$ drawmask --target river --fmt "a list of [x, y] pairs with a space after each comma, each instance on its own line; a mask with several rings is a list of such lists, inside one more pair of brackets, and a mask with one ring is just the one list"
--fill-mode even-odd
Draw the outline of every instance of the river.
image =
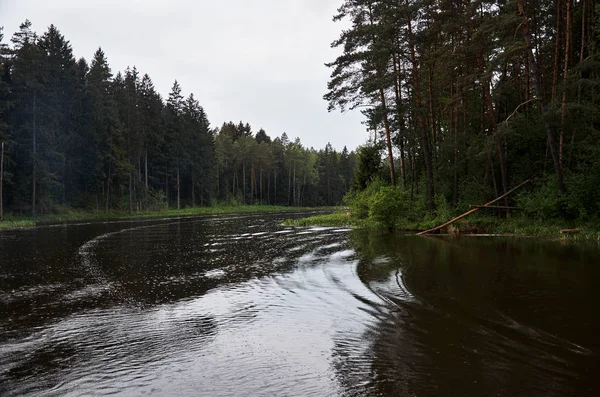
[[76, 396], [93, 395], [160, 396], [598, 396], [600, 368], [600, 251], [597, 245], [574, 245], [530, 239], [500, 238], [427, 238], [382, 232], [327, 228], [295, 228], [279, 226], [283, 219], [307, 214], [279, 213], [61, 225], [0, 232], [0, 396]]

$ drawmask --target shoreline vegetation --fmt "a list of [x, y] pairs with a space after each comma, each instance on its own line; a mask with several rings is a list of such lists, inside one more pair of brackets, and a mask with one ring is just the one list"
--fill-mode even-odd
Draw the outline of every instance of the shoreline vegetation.
[[[519, 215], [515, 215], [510, 219], [503, 219], [496, 217], [482, 214], [478, 214], [457, 222], [437, 234], [429, 234], [424, 236], [467, 236], [541, 238], [551, 240], [590, 241], [600, 241], [600, 229], [597, 224], [591, 223], [571, 222], [558, 219], [542, 221]], [[337, 208], [335, 212], [328, 214], [320, 214], [298, 219], [285, 219], [283, 226], [307, 227], [311, 226], [332, 227], [346, 227], [362, 229], [371, 229], [390, 230], [398, 232], [417, 233], [431, 228], [434, 222], [430, 220], [420, 221], [404, 221], [391, 228], [383, 223], [369, 218], [361, 219], [354, 215], [349, 208]]]
[[254, 213], [289, 212], [309, 212], [325, 209], [322, 207], [300, 207], [265, 205], [217, 205], [208, 207], [191, 207], [178, 210], [173, 209], [158, 211], [143, 211], [131, 213], [127, 212], [83, 211], [74, 210], [58, 214], [51, 214], [33, 217], [32, 216], [6, 215], [4, 221], [0, 222], [0, 231], [5, 230], [11, 230], [46, 225], [83, 221], [89, 222], [100, 221], [133, 220], [151, 218], [166, 218], [186, 216], [218, 215], [223, 214]]

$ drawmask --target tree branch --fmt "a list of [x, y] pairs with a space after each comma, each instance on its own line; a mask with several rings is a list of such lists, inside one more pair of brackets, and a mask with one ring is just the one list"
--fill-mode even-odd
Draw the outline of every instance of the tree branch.
[[534, 101], [536, 101], [539, 99], [537, 98], [533, 98], [520, 104], [516, 107], [516, 108], [508, 117], [504, 122], [504, 123], [508, 124], [509, 119], [514, 116], [519, 109], [520, 108], [525, 105]]

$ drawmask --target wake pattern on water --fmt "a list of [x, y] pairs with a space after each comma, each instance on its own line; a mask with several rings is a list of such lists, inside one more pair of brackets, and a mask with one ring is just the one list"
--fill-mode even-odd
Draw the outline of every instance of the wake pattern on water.
[[[0, 395], [135, 395], [226, 396], [242, 394], [256, 396], [291, 395], [297, 396], [532, 395], [593, 395], [584, 371], [598, 359], [595, 349], [528, 322], [497, 303], [503, 289], [489, 299], [485, 287], [463, 297], [468, 275], [461, 273], [466, 265], [445, 265], [444, 258], [429, 256], [437, 247], [426, 240], [335, 228], [286, 228], [279, 226], [282, 216], [267, 217], [246, 215], [135, 224], [131, 227], [104, 232], [78, 246], [73, 256], [86, 285], [65, 294], [43, 314], [51, 319], [27, 333], [0, 345]], [[94, 305], [66, 314], [53, 312], [61, 302], [85, 300], [92, 296]]]

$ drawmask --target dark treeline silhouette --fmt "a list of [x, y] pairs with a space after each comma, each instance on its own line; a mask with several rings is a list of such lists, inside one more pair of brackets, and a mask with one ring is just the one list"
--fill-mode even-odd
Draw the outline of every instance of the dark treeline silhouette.
[[113, 75], [104, 52], [99, 48], [89, 63], [83, 57], [76, 61], [69, 43], [53, 24], [41, 37], [34, 32], [29, 21], [25, 21], [6, 45], [0, 32], [0, 141], [5, 142], [3, 203], [7, 210], [17, 213], [42, 214], [70, 209], [134, 211], [209, 205], [218, 202], [309, 206], [337, 204], [349, 188], [356, 156], [345, 149], [337, 153], [329, 144], [320, 151], [303, 147], [299, 140], [290, 141], [285, 133], [279, 138], [271, 139], [263, 129], [254, 132], [248, 123], [225, 123], [221, 128], [211, 129], [206, 113], [192, 93], [185, 99], [176, 80], [166, 101], [157, 92], [150, 77], [134, 67]]
[[[519, 0], [504, 2], [493, 0], [460, 0], [438, 1], [412, 0], [343, 0], [334, 20], [344, 20], [350, 24], [333, 44], [344, 52], [329, 65], [332, 72], [325, 97], [331, 108], [363, 108], [371, 129], [379, 135], [381, 145], [376, 147], [387, 159], [379, 176], [422, 196], [429, 213], [434, 214], [438, 203], [464, 208], [466, 204], [482, 203], [499, 196], [530, 177], [537, 177], [535, 194], [520, 204], [545, 217], [559, 215], [584, 218], [592, 214], [600, 214], [600, 126], [599, 76], [600, 72], [600, 6], [594, 0]], [[367, 150], [363, 159], [363, 174], [373, 162], [372, 151]], [[370, 170], [378, 173], [377, 165]]]

